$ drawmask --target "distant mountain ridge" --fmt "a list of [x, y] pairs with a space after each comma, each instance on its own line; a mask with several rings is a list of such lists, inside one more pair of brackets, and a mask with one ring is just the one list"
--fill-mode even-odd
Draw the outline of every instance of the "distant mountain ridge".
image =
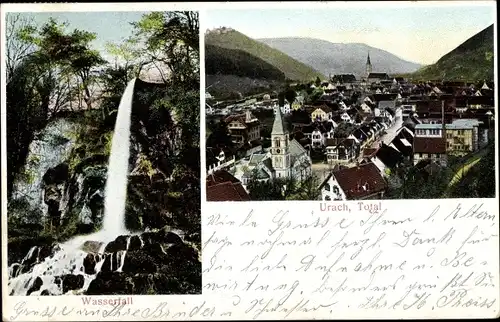
[[[231, 28], [219, 28], [214, 30], [208, 31], [205, 35], [205, 41], [206, 45], [211, 46], [212, 54], [214, 48], [225, 48], [229, 50], [236, 50], [245, 52], [254, 57], [253, 61], [261, 60], [273, 66], [285, 74], [286, 79], [301, 81], [312, 81], [319, 77], [322, 79], [326, 79], [325, 75], [318, 71], [313, 69], [312, 67], [297, 60], [280, 51], [253, 39]], [[216, 56], [212, 55], [210, 63], [216, 63]], [[248, 69], [249, 64], [241, 61], [241, 64], [246, 64]], [[238, 64], [234, 58], [232, 64]], [[223, 50], [218, 49], [218, 52], [223, 53]], [[227, 57], [228, 53], [223, 54]], [[240, 51], [240, 57], [243, 57]]]
[[422, 68], [410, 76], [413, 78], [427, 80], [451, 80], [480, 81], [485, 80], [492, 81], [494, 78], [494, 25], [491, 25], [468, 39], [456, 48], [442, 57], [434, 64]]
[[417, 63], [406, 61], [387, 51], [359, 43], [334, 43], [323, 40], [311, 38], [289, 37], [284, 38], [273, 38], [257, 39], [258, 41], [270, 46], [285, 53], [291, 57], [305, 64], [309, 65], [327, 75], [332, 74], [351, 73], [359, 77], [365, 75], [367, 55], [370, 54], [371, 62], [374, 72], [401, 73], [409, 73], [418, 70], [422, 65]]

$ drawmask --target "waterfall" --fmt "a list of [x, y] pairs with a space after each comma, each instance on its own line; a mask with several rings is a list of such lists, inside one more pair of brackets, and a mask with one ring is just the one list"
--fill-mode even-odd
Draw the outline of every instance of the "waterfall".
[[[125, 207], [126, 201], [129, 157], [131, 112], [134, 94], [135, 78], [127, 86], [122, 96], [119, 106], [112, 141], [111, 151], [108, 164], [108, 173], [105, 190], [105, 209], [102, 228], [99, 232], [85, 236], [77, 236], [66, 242], [56, 246], [53, 254], [42, 261], [34, 257], [35, 251], [40, 252], [40, 248], [36, 246], [32, 247], [20, 264], [14, 264], [9, 269], [9, 291], [11, 295], [43, 295], [42, 292], [47, 292], [53, 295], [69, 294], [64, 287], [64, 282], [60, 277], [70, 275], [79, 277], [78, 283], [81, 287], [72, 293], [80, 293], [85, 291], [101, 269], [107, 256], [109, 257], [112, 271], [122, 270], [126, 252], [120, 252], [117, 267], [113, 267], [112, 260], [112, 254], [105, 254], [106, 245], [120, 235], [128, 234], [125, 225]], [[91, 255], [96, 259], [95, 266], [95, 272], [92, 274], [85, 270], [85, 259]], [[89, 250], [83, 250], [85, 241], [90, 241], [102, 244], [92, 255]], [[35, 264], [28, 272], [22, 272], [23, 264], [28, 266], [30, 261]], [[127, 242], [127, 250], [129, 246], [130, 237]]]
[[125, 223], [125, 209], [126, 201], [130, 146], [130, 123], [132, 106], [134, 93], [135, 79], [133, 79], [127, 86], [121, 99], [119, 107], [112, 140], [112, 144], [108, 167], [108, 173], [105, 190], [105, 208], [102, 232], [107, 237], [115, 237], [126, 232]]

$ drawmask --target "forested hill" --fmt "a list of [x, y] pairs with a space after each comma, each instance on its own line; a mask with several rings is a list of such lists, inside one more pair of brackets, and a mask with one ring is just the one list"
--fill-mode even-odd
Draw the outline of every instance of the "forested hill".
[[213, 75], [232, 75], [257, 79], [277, 80], [281, 81], [285, 81], [285, 73], [280, 70], [271, 64], [251, 54], [242, 50], [232, 49], [211, 45], [205, 45], [205, 58], [206, 74]]
[[480, 81], [485, 80], [492, 81], [494, 78], [494, 32], [493, 30], [494, 24], [485, 29], [470, 38], [453, 50], [442, 57], [434, 64], [422, 68], [411, 75], [412, 78], [425, 80], [436, 79], [453, 80], [462, 79], [465, 81]]
[[[311, 67], [302, 63], [297, 60], [292, 58], [286, 54], [267, 45], [251, 38], [235, 30], [228, 28], [220, 28], [206, 32], [205, 39], [206, 45], [210, 45], [230, 49], [243, 51], [253, 56], [266, 62], [274, 67], [284, 73], [286, 78], [291, 80], [306, 81], [312, 81], [319, 77], [326, 80], [325, 76]], [[238, 63], [242, 63], [240, 60]]]

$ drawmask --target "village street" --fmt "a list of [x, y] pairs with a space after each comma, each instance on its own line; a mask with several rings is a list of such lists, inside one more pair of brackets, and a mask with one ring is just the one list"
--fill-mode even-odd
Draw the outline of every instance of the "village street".
[[386, 134], [384, 134], [381, 138], [382, 142], [387, 145], [389, 145], [397, 134], [399, 129], [402, 127], [403, 123], [402, 109], [399, 106], [396, 110], [395, 117], [395, 121], [393, 125], [388, 129], [386, 130]]

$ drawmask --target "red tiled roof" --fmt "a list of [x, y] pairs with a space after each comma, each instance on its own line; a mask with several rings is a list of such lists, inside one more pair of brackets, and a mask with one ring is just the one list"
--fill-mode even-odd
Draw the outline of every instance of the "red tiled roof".
[[446, 153], [446, 140], [443, 138], [435, 138], [419, 137], [415, 137], [413, 144], [413, 153], [425, 153], [438, 154], [442, 154]]
[[[247, 123], [246, 120], [246, 114], [244, 113], [242, 114], [230, 115], [228, 116], [224, 119], [225, 123], [229, 123], [233, 121], [237, 121], [243, 125], [243, 126], [247, 127], [251, 124], [252, 125], [256, 125], [260, 123], [258, 120], [255, 121], [251, 123]], [[251, 114], [251, 117], [254, 118], [253, 114]]]
[[207, 187], [207, 201], [249, 201], [250, 199], [249, 195], [246, 192], [240, 183], [235, 184], [230, 182], [226, 182], [224, 183], [218, 184]]
[[207, 176], [206, 181], [207, 179], [207, 187], [210, 186], [228, 182], [233, 183], [240, 183], [240, 181], [227, 171], [223, 170], [218, 170]]
[[333, 173], [334, 176], [341, 188], [346, 195], [347, 199], [359, 199], [377, 193], [384, 191], [387, 188], [386, 183], [379, 170], [374, 163], [370, 162], [361, 165], [342, 169]]

